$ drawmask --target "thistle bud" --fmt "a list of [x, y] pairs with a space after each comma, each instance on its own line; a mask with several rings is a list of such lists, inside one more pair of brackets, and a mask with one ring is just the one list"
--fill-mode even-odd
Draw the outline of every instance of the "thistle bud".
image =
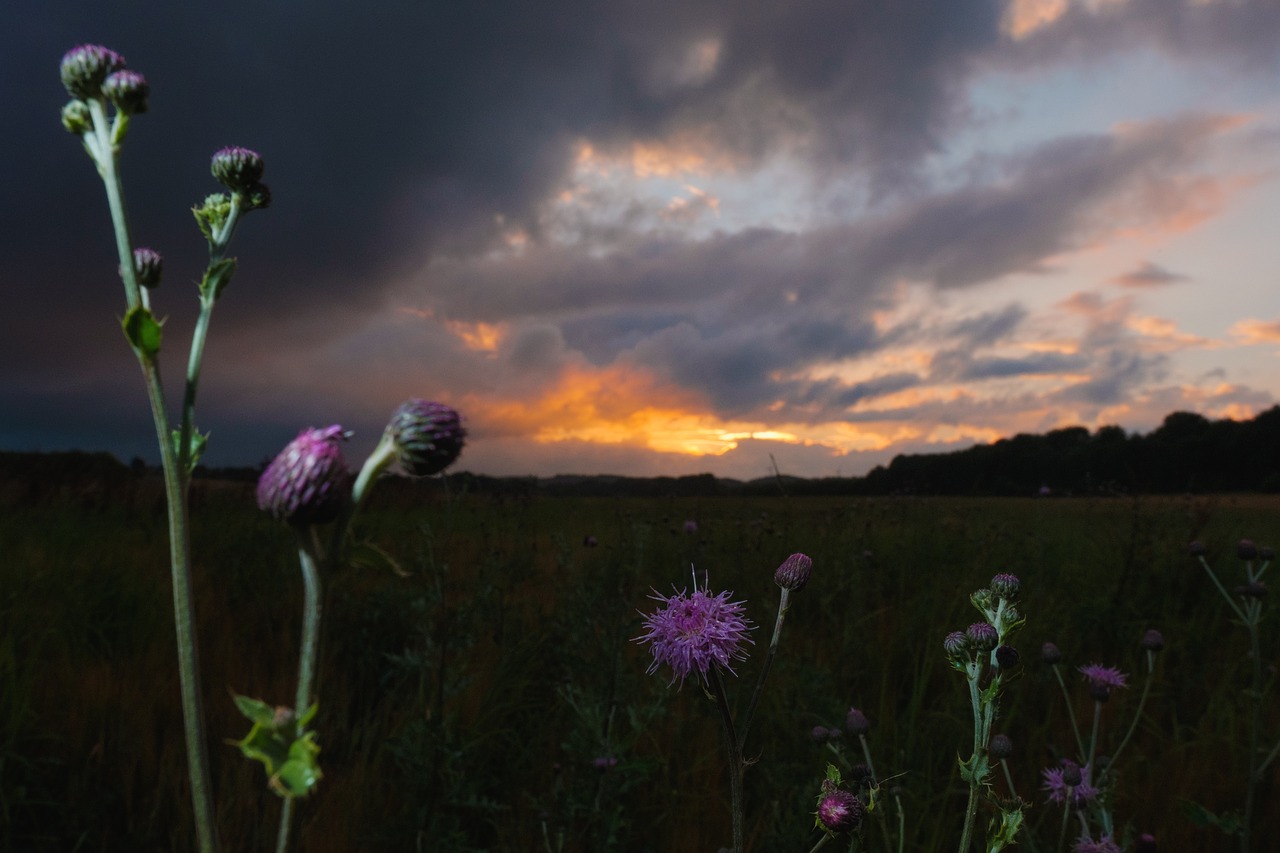
[[994, 758], [1001, 760], [1008, 758], [1013, 753], [1013, 745], [1011, 739], [1005, 734], [1001, 733], [991, 737], [988, 746], [988, 752]]
[[66, 53], [61, 61], [60, 68], [61, 79], [65, 88], [72, 97], [82, 100], [101, 98], [103, 81], [111, 74], [125, 67], [125, 59], [119, 54], [103, 46], [86, 44], [75, 47]]
[[1141, 647], [1145, 650], [1153, 652], [1158, 652], [1164, 649], [1164, 639], [1162, 633], [1158, 630], [1154, 629], [1150, 629], [1145, 632], [1140, 642]]
[[1001, 645], [996, 648], [994, 652], [997, 664], [1006, 672], [1016, 668], [1020, 660], [1020, 656], [1016, 648], [1008, 645]]
[[1188, 546], [1188, 551], [1192, 557], [1199, 557], [1203, 556], [1207, 553], [1207, 549], [1204, 543], [1199, 540], [1192, 540]]
[[[160, 283], [163, 270], [163, 259], [161, 254], [150, 248], [140, 247], [133, 250], [135, 272], [139, 286], [154, 288]], [[120, 273], [123, 279], [123, 269]]]
[[997, 631], [991, 624], [984, 622], [970, 624], [966, 632], [966, 637], [975, 648], [985, 651], [989, 651], [995, 647], [999, 639]]
[[1275, 550], [1270, 546], [1258, 546], [1258, 559], [1269, 562], [1275, 558]]
[[464, 445], [466, 432], [457, 411], [444, 404], [413, 398], [402, 404], [393, 414], [387, 428], [394, 442], [398, 460], [405, 471], [414, 476], [424, 476], [439, 473], [458, 458]]
[[1248, 561], [1256, 559], [1258, 553], [1256, 544], [1252, 540], [1246, 539], [1241, 539], [1237, 545], [1237, 555], [1240, 560]]
[[341, 426], [334, 425], [326, 428], [303, 430], [267, 467], [259, 480], [257, 498], [259, 507], [275, 518], [296, 526], [324, 523], [336, 518], [349, 494], [352, 478], [341, 451], [340, 442], [347, 436]]
[[221, 183], [234, 192], [247, 192], [260, 183], [264, 168], [264, 162], [258, 153], [250, 149], [236, 146], [219, 149], [213, 156], [211, 162], [211, 174]]
[[799, 591], [806, 585], [810, 577], [812, 568], [812, 559], [801, 553], [796, 553], [789, 556], [775, 571], [774, 582], [784, 590]]
[[870, 730], [870, 722], [864, 713], [856, 707], [851, 707], [847, 715], [846, 722], [846, 727], [849, 732], [854, 735], [864, 735]]
[[1007, 573], [999, 573], [992, 578], [990, 585], [990, 589], [1002, 598], [1009, 599], [1016, 597], [1020, 589], [1020, 581], [1015, 575]]
[[969, 646], [966, 636], [963, 632], [956, 631], [949, 633], [943, 640], [944, 650], [948, 656], [953, 658], [963, 656], [968, 650]]
[[70, 101], [63, 107], [61, 117], [64, 127], [71, 133], [77, 136], [82, 136], [93, 129], [93, 120], [87, 104], [83, 101], [76, 99]]
[[1053, 642], [1046, 642], [1042, 645], [1041, 652], [1041, 657], [1044, 662], [1050, 665], [1056, 665], [1061, 662], [1062, 656], [1058, 647]]
[[829, 832], [837, 834], [853, 831], [861, 824], [865, 810], [861, 802], [850, 792], [840, 789], [834, 789], [824, 794], [820, 799], [817, 812], [818, 823]]
[[138, 72], [126, 69], [114, 72], [107, 77], [101, 87], [102, 94], [113, 103], [119, 112], [129, 115], [144, 113], [148, 110], [149, 85], [144, 76]]

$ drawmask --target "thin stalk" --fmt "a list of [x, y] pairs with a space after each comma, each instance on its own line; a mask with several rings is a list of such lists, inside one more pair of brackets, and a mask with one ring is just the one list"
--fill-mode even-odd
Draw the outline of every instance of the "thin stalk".
[[1077, 745], [1077, 755], [1085, 755], [1085, 750], [1084, 743], [1078, 726], [1071, 698], [1061, 674], [1060, 667], [1055, 663], [1052, 668], [1062, 691], [1070, 723]]
[[[867, 769], [873, 785], [878, 785], [878, 779], [876, 775], [868, 743], [865, 734], [859, 734], [858, 737], [866, 763]], [[877, 812], [878, 822], [882, 832], [886, 851], [892, 850], [893, 845], [889, 833], [887, 821], [882, 812]], [[899, 802], [899, 812], [901, 811]]]
[[1259, 763], [1262, 693], [1262, 679], [1261, 656], [1258, 625], [1261, 604], [1253, 598], [1249, 603], [1249, 618], [1246, 623], [1250, 637], [1250, 654], [1252, 661], [1252, 681], [1248, 770], [1245, 811], [1241, 835], [1241, 853], [1249, 853], [1252, 821], [1255, 803], [1256, 787], [1261, 775]]
[[1144, 682], [1143, 690], [1131, 724], [1120, 744], [1113, 752], [1106, 768], [1100, 772], [1098, 778], [1100, 787], [1105, 778], [1112, 768], [1116, 766], [1116, 762], [1119, 755], [1128, 744], [1136, 730], [1148, 697], [1153, 679], [1154, 661], [1155, 652], [1147, 650], [1148, 665], [1147, 676]]
[[1247, 618], [1245, 614], [1236, 603], [1229, 592], [1228, 592], [1202, 555], [1199, 559], [1202, 565], [1224, 599], [1232, 609], [1240, 620], [1247, 623]]
[[[161, 456], [167, 499], [171, 571], [177, 649], [189, 776], [198, 843], [202, 853], [210, 853], [219, 849], [203, 716], [190, 553], [190, 532], [185, 473], [179, 466], [175, 457], [158, 365], [154, 359], [135, 349], [143, 374]], [[142, 305], [141, 289], [138, 283], [122, 186], [117, 166], [118, 144], [114, 133], [108, 133], [104, 106], [100, 100], [89, 100], [97, 140], [95, 162], [107, 194], [128, 309]]]
[[708, 671], [708, 681], [714, 699], [721, 714], [729, 760], [728, 765], [730, 780], [733, 842], [732, 853], [745, 853], [745, 813], [743, 795], [743, 771], [744, 767], [732, 716], [727, 700], [726, 693], [718, 667], [713, 662]]
[[[976, 661], [971, 661], [967, 666], [966, 674], [974, 720], [974, 739], [972, 756], [976, 756], [981, 747], [982, 709], [977, 683], [981, 673], [981, 665]], [[967, 853], [970, 849], [976, 816], [979, 787], [978, 779], [971, 779], [969, 783], [969, 794], [959, 848], [959, 853]]]
[[810, 849], [809, 853], [815, 853], [825, 846], [832, 836], [824, 832], [824, 833], [817, 843]]
[[783, 588], [781, 594], [772, 638], [760, 671], [746, 714], [738, 731], [737, 747], [740, 752], [744, 747], [748, 729], [752, 721], [760, 699], [768, 672], [776, 655], [779, 644], [780, 636], [786, 614], [789, 608], [789, 598], [791, 590]]
[[[304, 584], [303, 626], [300, 645], [298, 682], [294, 709], [295, 717], [301, 720], [312, 702], [319, 642], [319, 630], [321, 615], [321, 585], [318, 568], [317, 552], [318, 546], [313, 527], [298, 530], [298, 556]], [[280, 825], [277, 840], [277, 853], [287, 851], [292, 817], [294, 797], [286, 797], [282, 808]], [[295, 738], [303, 735], [303, 725], [299, 721], [295, 733]]]
[[1099, 735], [1100, 723], [1100, 717], [1103, 703], [1099, 701], [1095, 700], [1094, 709], [1089, 747], [1085, 764], [1090, 770], [1091, 773], [1094, 768], [1094, 762]]

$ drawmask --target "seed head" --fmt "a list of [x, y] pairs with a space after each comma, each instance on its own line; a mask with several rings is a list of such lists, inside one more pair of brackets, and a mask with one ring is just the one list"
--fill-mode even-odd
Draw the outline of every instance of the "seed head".
[[348, 497], [352, 478], [341, 451], [340, 442], [347, 436], [342, 427], [336, 425], [325, 428], [304, 430], [267, 466], [258, 483], [257, 498], [259, 507], [275, 518], [296, 526], [322, 523], [335, 519]]
[[846, 718], [846, 729], [852, 734], [856, 736], [866, 734], [869, 730], [871, 725], [865, 714], [859, 709], [855, 707], [851, 707]]
[[791, 591], [799, 591], [808, 583], [812, 569], [812, 559], [801, 553], [796, 553], [791, 555], [776, 569], [774, 577], [775, 583], [783, 589]]
[[825, 792], [820, 798], [817, 813], [818, 824], [831, 833], [838, 834], [852, 831], [860, 825], [865, 812], [863, 805], [853, 794], [842, 789], [836, 789]]
[[144, 113], [148, 110], [149, 85], [143, 75], [135, 71], [124, 69], [110, 74], [102, 83], [101, 92], [122, 114], [129, 115]]
[[103, 46], [86, 44], [75, 47], [67, 52], [61, 60], [60, 69], [61, 79], [65, 88], [72, 97], [82, 100], [89, 100], [101, 97], [103, 83], [110, 74], [125, 67], [125, 60], [123, 56]]
[[406, 472], [414, 476], [425, 476], [439, 473], [458, 458], [464, 445], [466, 433], [458, 412], [445, 404], [414, 398], [401, 403], [392, 416], [386, 429], [394, 441], [398, 460]]

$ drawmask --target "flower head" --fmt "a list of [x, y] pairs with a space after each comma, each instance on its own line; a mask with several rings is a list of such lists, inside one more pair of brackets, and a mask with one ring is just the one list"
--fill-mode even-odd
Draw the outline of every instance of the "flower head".
[[[1059, 767], [1042, 769], [1042, 775], [1045, 779], [1041, 789], [1046, 791], [1048, 801], [1058, 804], [1065, 803], [1069, 794], [1074, 808], [1082, 808], [1097, 797], [1097, 791], [1088, 781], [1090, 768], [1086, 765], [1082, 770], [1072, 762]], [[1069, 774], [1069, 778], [1077, 778], [1076, 784], [1072, 784], [1063, 776]]]
[[954, 631], [946, 635], [943, 642], [944, 650], [948, 657], [958, 657], [964, 654], [968, 651], [969, 645], [964, 632]]
[[998, 642], [998, 633], [994, 626], [986, 622], [978, 622], [970, 625], [966, 632], [966, 638], [975, 648], [985, 651], [993, 650]]
[[1001, 597], [1008, 599], [1016, 597], [1020, 589], [1020, 581], [1015, 575], [1008, 573], [999, 573], [994, 576], [990, 583], [990, 590], [994, 592]]
[[1075, 842], [1072, 848], [1073, 853], [1122, 853], [1122, 848], [1114, 841], [1110, 835], [1104, 835], [1095, 841], [1086, 836], [1079, 839]]
[[68, 92], [73, 98], [88, 100], [100, 97], [102, 84], [108, 75], [125, 67], [125, 59], [119, 54], [101, 45], [84, 44], [73, 48], [64, 55], [60, 65], [61, 80]]
[[144, 76], [136, 71], [123, 69], [110, 74], [101, 85], [102, 95], [112, 102], [120, 112], [129, 115], [145, 113], [148, 107], [149, 85]]
[[1156, 629], [1149, 629], [1144, 634], [1140, 642], [1141, 647], [1147, 651], [1156, 652], [1163, 650], [1164, 646], [1164, 638], [1161, 632]]
[[1098, 701], [1105, 701], [1109, 698], [1111, 690], [1127, 687], [1127, 675], [1112, 667], [1106, 667], [1099, 664], [1092, 664], [1078, 668], [1088, 684], [1091, 696]]
[[852, 831], [861, 824], [865, 811], [863, 804], [851, 793], [837, 787], [824, 792], [819, 801], [817, 812], [817, 822], [830, 833], [842, 833]]
[[1013, 753], [1013, 745], [1011, 739], [1005, 734], [1001, 733], [992, 736], [988, 744], [988, 750], [991, 756], [997, 759], [1006, 759]]
[[414, 476], [427, 476], [441, 472], [458, 458], [464, 446], [466, 433], [458, 412], [445, 404], [412, 397], [400, 405], [392, 415], [386, 429], [394, 441], [398, 460], [406, 472]]
[[153, 288], [160, 283], [163, 271], [163, 259], [160, 253], [148, 247], [140, 247], [133, 250], [135, 272], [138, 284], [144, 287]]
[[647, 672], [653, 673], [664, 663], [672, 669], [672, 683], [694, 674], [704, 679], [709, 669], [715, 664], [733, 673], [732, 661], [746, 659], [746, 654], [743, 644], [752, 642], [748, 634], [752, 626], [745, 616], [742, 602], [730, 602], [731, 591], [723, 591], [713, 596], [704, 589], [695, 589], [691, 595], [682, 590], [670, 596], [656, 594], [650, 597], [662, 604], [657, 610], [645, 616], [643, 626], [647, 632], [634, 640], [649, 644], [653, 660]]
[[1054, 642], [1046, 642], [1042, 645], [1041, 652], [1041, 657], [1044, 662], [1050, 665], [1056, 665], [1061, 662], [1062, 656], [1060, 651]]
[[349, 494], [351, 475], [342, 454], [340, 443], [347, 435], [341, 426], [334, 425], [321, 429], [305, 429], [271, 461], [260, 477], [257, 490], [258, 507], [278, 519], [299, 526], [328, 522], [337, 516]]
[[851, 707], [847, 715], [846, 722], [846, 727], [851, 734], [858, 735], [862, 735], [867, 733], [871, 726], [869, 721], [865, 714], [859, 709], [855, 707]]
[[250, 149], [238, 146], [220, 148], [211, 158], [211, 173], [221, 183], [234, 192], [244, 192], [250, 190], [261, 181], [264, 169], [264, 161], [259, 153]]
[[799, 591], [806, 585], [810, 577], [812, 569], [812, 559], [801, 553], [796, 553], [789, 556], [777, 569], [774, 576], [775, 583], [783, 589], [791, 591]]

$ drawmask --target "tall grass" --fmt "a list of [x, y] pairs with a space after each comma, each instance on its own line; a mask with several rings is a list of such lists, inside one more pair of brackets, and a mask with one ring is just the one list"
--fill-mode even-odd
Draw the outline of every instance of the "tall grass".
[[[1215, 566], [1230, 560], [1239, 537], [1280, 543], [1280, 502], [1275, 499], [589, 499], [447, 495], [421, 490], [375, 496], [357, 531], [372, 547], [328, 577], [320, 668], [322, 780], [317, 795], [298, 804], [300, 845], [307, 850], [707, 851], [726, 844], [730, 834], [716, 715], [696, 684], [677, 691], [645, 672], [647, 652], [633, 643], [650, 590], [686, 585], [691, 563], [743, 599], [756, 623], [769, 623], [776, 601], [772, 570], [794, 550], [814, 558], [813, 580], [797, 598], [750, 739], [760, 759], [746, 774], [749, 851], [804, 850], [813, 845], [812, 812], [825, 757], [808, 736], [814, 725], [838, 725], [851, 704], [867, 712], [878, 771], [903, 789], [908, 851], [954, 850], [967, 797], [955, 761], [971, 736], [968, 704], [941, 654], [941, 637], [971, 621], [967, 596], [1001, 570], [1020, 576], [1028, 622], [1022, 633], [1023, 675], [1008, 688], [996, 728], [1015, 740], [1010, 769], [1039, 837], [1054, 838], [1059, 812], [1041, 803], [1039, 770], [1072, 750], [1070, 730], [1053, 675], [1035, 661], [1040, 641], [1056, 641], [1070, 666], [1099, 661], [1139, 672], [1142, 631], [1157, 626], [1167, 637], [1151, 696], [1120, 773], [1119, 822], [1157, 835], [1165, 851], [1215, 849], [1224, 839], [1184, 817], [1184, 799], [1221, 813], [1243, 804], [1246, 642], [1185, 550], [1193, 537], [1207, 542]], [[98, 500], [12, 505], [0, 514], [0, 759], [0, 846], [12, 850], [186, 850], [193, 837], [184, 766], [160, 496], [136, 485]], [[197, 486], [193, 554], [219, 830], [229, 850], [271, 846], [280, 803], [262, 793], [261, 771], [223, 742], [243, 732], [228, 689], [289, 705], [301, 590], [288, 533], [258, 515], [247, 487], [214, 484]], [[744, 702], [759, 657], [742, 665], [729, 695]], [[1280, 813], [1262, 810], [1254, 837], [1278, 837]], [[1129, 690], [1113, 697], [1106, 713], [1122, 720], [1138, 700]], [[1264, 648], [1275, 659], [1276, 625], [1264, 622]], [[1259, 803], [1275, 802], [1274, 771], [1259, 792]], [[1277, 730], [1273, 701], [1266, 731]]]

